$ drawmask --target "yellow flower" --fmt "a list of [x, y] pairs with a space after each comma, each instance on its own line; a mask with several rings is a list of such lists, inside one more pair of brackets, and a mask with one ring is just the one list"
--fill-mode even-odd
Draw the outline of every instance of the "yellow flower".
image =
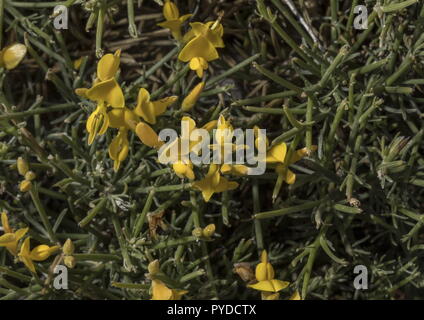
[[152, 299], [150, 300], [181, 300], [182, 295], [186, 294], [188, 291], [184, 290], [180, 290], [172, 289], [168, 288], [162, 281], [158, 280], [152, 280]]
[[164, 142], [160, 140], [158, 135], [156, 133], [150, 126], [143, 122], [139, 122], [136, 126], [135, 131], [140, 140], [146, 145], [152, 148], [156, 148], [157, 149], [161, 147], [164, 143]]
[[173, 104], [178, 98], [177, 96], [173, 96], [165, 98], [155, 101], [150, 101], [150, 94], [146, 89], [142, 88], [139, 91], [137, 101], [137, 105], [134, 111], [136, 115], [140, 116], [142, 118], [147, 122], [151, 124], [156, 124], [156, 117], [164, 113], [167, 107]]
[[40, 245], [36, 247], [32, 250], [30, 250], [30, 239], [29, 237], [24, 240], [19, 253], [19, 258], [31, 272], [35, 273], [35, 266], [33, 261], [43, 261], [49, 258], [51, 254], [52, 254], [59, 249], [59, 246], [54, 246], [50, 247], [47, 245]]
[[4, 48], [0, 51], [0, 67], [10, 70], [16, 68], [17, 66], [22, 60], [26, 54], [27, 50], [26, 46], [22, 44], [16, 43], [8, 46]]
[[[274, 279], [275, 273], [272, 265], [268, 261], [267, 253], [264, 249], [261, 255], [261, 262], [257, 266], [255, 272], [255, 277], [258, 282], [254, 284], [248, 285], [248, 287], [264, 292], [269, 292], [276, 293], [288, 287], [289, 283], [281, 280]], [[271, 298], [267, 294], [265, 298], [278, 299], [278, 296], [271, 296]]]
[[200, 190], [205, 201], [208, 202], [214, 193], [219, 193], [224, 191], [233, 190], [238, 187], [238, 182], [230, 181], [220, 175], [219, 168], [216, 164], [210, 164], [208, 172], [204, 179], [194, 182], [193, 185], [196, 189]]
[[178, 7], [172, 2], [170, 0], [166, 0], [166, 1], [163, 7], [163, 14], [166, 20], [158, 25], [171, 31], [173, 37], [178, 41], [182, 40], [181, 29], [182, 24], [189, 18], [191, 17], [191, 14], [188, 14], [181, 16], [180, 15]]
[[203, 77], [203, 73], [208, 67], [208, 62], [220, 58], [216, 48], [222, 48], [224, 45], [222, 38], [224, 30], [221, 24], [216, 22], [209, 22], [205, 24], [198, 22], [189, 24], [193, 29], [184, 37], [188, 42], [178, 56], [179, 60], [186, 62], [190, 62], [189, 65], [190, 69], [195, 71], [199, 77]]
[[125, 160], [128, 154], [129, 150], [128, 133], [128, 129], [124, 127], [121, 127], [117, 135], [112, 141], [109, 146], [108, 150], [110, 158], [115, 161], [114, 162], [114, 171], [118, 171], [121, 163]]
[[[275, 170], [279, 175], [285, 174], [284, 179], [288, 184], [292, 184], [295, 182], [296, 178], [295, 174], [290, 170], [289, 171], [288, 166], [298, 161], [302, 158], [307, 155], [307, 148], [303, 148], [298, 150], [292, 155], [290, 160], [288, 162], [286, 158], [287, 150], [287, 145], [283, 142], [273, 146], [267, 153], [266, 162], [276, 165]], [[316, 150], [317, 146], [312, 146], [312, 150]]]
[[18, 252], [17, 249], [19, 240], [28, 232], [29, 228], [24, 228], [18, 229], [15, 233], [13, 230], [10, 226], [9, 223], [7, 215], [4, 211], [1, 214], [1, 220], [4, 232], [6, 232], [1, 236], [0, 237], [0, 247], [6, 247], [6, 248], [12, 255], [17, 256]]
[[195, 86], [185, 98], [182, 103], [182, 107], [181, 109], [186, 112], [187, 112], [193, 108], [200, 96], [204, 88], [205, 84], [205, 82], [201, 82]]
[[124, 96], [121, 88], [117, 82], [115, 76], [119, 68], [120, 62], [120, 55], [121, 51], [117, 50], [114, 54], [105, 54], [99, 61], [97, 67], [97, 78], [92, 87], [88, 89], [80, 88], [76, 89], [75, 93], [96, 102], [99, 104], [106, 101], [106, 105], [110, 105], [114, 108], [124, 108], [125, 102]]

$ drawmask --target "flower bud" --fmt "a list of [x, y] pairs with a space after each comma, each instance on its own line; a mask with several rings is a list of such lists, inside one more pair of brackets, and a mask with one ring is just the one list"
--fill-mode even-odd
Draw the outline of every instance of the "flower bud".
[[199, 84], [195, 86], [192, 90], [185, 98], [182, 103], [182, 110], [186, 112], [192, 109], [196, 103], [200, 96], [204, 88], [205, 84], [205, 82], [200, 82]]
[[193, 228], [192, 235], [198, 238], [202, 237], [203, 233], [203, 232], [202, 228], [199, 227], [194, 229]]
[[31, 181], [35, 179], [36, 178], [36, 174], [32, 171], [27, 171], [25, 175], [25, 180]]
[[32, 185], [31, 181], [25, 180], [24, 180], [20, 183], [19, 188], [21, 192], [26, 192], [32, 189]]
[[21, 157], [20, 156], [17, 160], [17, 168], [20, 175], [24, 176], [27, 172], [29, 170], [29, 166], [26, 160], [25, 160]]
[[154, 275], [158, 273], [160, 271], [160, 267], [159, 260], [157, 259], [149, 263], [148, 267], [148, 271], [150, 275]]
[[73, 243], [71, 239], [68, 238], [64, 244], [63, 249], [62, 249], [64, 254], [67, 255], [72, 255], [74, 252], [75, 248]]
[[214, 224], [210, 224], [206, 226], [203, 230], [203, 236], [207, 238], [209, 238], [214, 235], [215, 231], [216, 228]]
[[66, 266], [70, 268], [74, 268], [76, 263], [76, 261], [74, 257], [70, 255], [68, 255], [64, 257], [64, 262]]

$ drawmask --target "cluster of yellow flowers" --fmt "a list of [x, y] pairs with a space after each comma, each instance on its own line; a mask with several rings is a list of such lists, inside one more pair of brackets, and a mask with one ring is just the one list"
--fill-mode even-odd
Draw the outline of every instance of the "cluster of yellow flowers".
[[[23, 242], [20, 244], [20, 241], [28, 232], [30, 228], [21, 228], [15, 231], [10, 227], [8, 217], [6, 212], [1, 212], [1, 220], [4, 233], [0, 238], [0, 246], [5, 248], [15, 257], [19, 258], [32, 273], [36, 273], [34, 261], [43, 261], [47, 259], [55, 252], [59, 249], [59, 246], [38, 245], [30, 251], [30, 237], [26, 237]], [[18, 252], [19, 244], [21, 249]]]
[[[144, 88], [139, 89], [137, 100], [134, 108], [127, 107], [123, 92], [116, 78], [120, 64], [120, 49], [113, 54], [109, 53], [103, 56], [97, 64], [97, 76], [91, 88], [76, 88], [76, 93], [82, 97], [95, 102], [97, 107], [87, 120], [86, 127], [88, 134], [88, 144], [92, 144], [96, 137], [105, 133], [108, 128], [118, 129], [118, 133], [111, 142], [108, 149], [110, 158], [114, 161], [114, 171], [118, 170], [121, 164], [127, 157], [130, 149], [128, 137], [128, 131], [133, 131], [145, 145], [158, 150], [165, 143], [159, 139], [157, 132], [150, 126], [156, 124], [157, 118], [179, 99], [175, 95], [151, 102], [149, 91]], [[179, 60], [189, 63], [189, 67], [196, 72], [199, 77], [203, 77], [209, 62], [219, 58], [217, 48], [224, 47], [223, 39], [224, 29], [218, 20], [204, 23], [198, 22], [190, 23], [191, 28], [183, 37], [181, 33], [182, 24], [192, 15], [181, 16], [177, 7], [172, 1], [165, 1], [163, 12], [166, 21], [158, 25], [170, 29], [173, 36], [183, 47], [178, 56]], [[238, 183], [227, 179], [224, 175], [230, 174], [238, 176], [249, 174], [249, 169], [246, 165], [214, 164], [209, 165], [208, 171], [204, 178], [196, 181], [193, 164], [189, 159], [189, 155], [198, 141], [189, 141], [189, 150], [180, 151], [181, 138], [175, 140], [179, 151], [178, 156], [172, 164], [172, 169], [178, 177], [192, 181], [192, 186], [202, 192], [203, 198], [207, 203], [214, 194], [238, 188]], [[285, 143], [280, 143], [271, 147], [267, 152], [266, 162], [274, 166], [281, 179], [292, 185], [295, 180], [295, 174], [287, 167], [307, 154], [306, 148], [299, 150], [292, 155], [290, 159], [286, 159], [287, 147]], [[225, 135], [233, 135], [234, 129], [230, 122], [221, 115], [218, 120], [210, 121], [201, 128], [210, 131], [216, 129], [215, 136], [217, 143], [210, 147], [222, 154], [227, 140]], [[181, 110], [186, 113], [193, 108], [205, 86], [203, 81], [196, 85], [181, 103]], [[182, 122], [189, 121], [189, 138], [191, 132], [196, 129], [196, 122], [188, 116], [182, 116]], [[260, 138], [257, 134], [259, 128], [255, 127], [256, 144]], [[231, 145], [232, 150], [237, 151], [237, 146]], [[268, 148], [270, 142], [265, 137]]]

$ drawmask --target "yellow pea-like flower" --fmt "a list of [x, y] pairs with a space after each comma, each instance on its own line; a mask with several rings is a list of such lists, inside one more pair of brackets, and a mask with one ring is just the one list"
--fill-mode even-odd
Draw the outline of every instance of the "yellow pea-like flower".
[[152, 299], [150, 300], [181, 300], [182, 295], [186, 294], [188, 291], [184, 290], [180, 290], [172, 289], [168, 288], [162, 281], [158, 280], [152, 280]]
[[208, 202], [214, 193], [219, 193], [224, 191], [233, 190], [239, 186], [237, 182], [227, 180], [226, 178], [220, 175], [219, 171], [219, 167], [215, 164], [211, 164], [208, 172], [204, 179], [197, 181], [193, 183], [193, 187], [201, 191], [203, 197], [206, 202]]
[[174, 103], [178, 98], [177, 96], [172, 96], [168, 97], [155, 101], [150, 101], [150, 94], [146, 89], [142, 88], [139, 91], [137, 99], [137, 105], [134, 111], [136, 115], [142, 118], [147, 122], [151, 124], [156, 124], [156, 117], [164, 113], [168, 107]]
[[36, 247], [32, 250], [30, 250], [30, 239], [29, 237], [24, 240], [19, 253], [19, 258], [31, 272], [36, 273], [35, 266], [33, 261], [43, 261], [49, 258], [53, 253], [59, 249], [59, 246], [40, 245]]
[[[284, 180], [287, 184], [293, 184], [296, 179], [296, 175], [289, 169], [287, 167], [292, 164], [298, 161], [307, 155], [307, 149], [305, 148], [297, 150], [291, 157], [289, 161], [286, 159], [287, 151], [287, 145], [283, 142], [273, 146], [267, 153], [266, 162], [275, 165], [275, 171], [280, 175], [285, 173]], [[312, 151], [316, 150], [318, 146], [312, 146]]]
[[119, 130], [118, 135], [114, 138], [109, 146], [108, 150], [110, 158], [115, 161], [114, 162], [114, 171], [118, 171], [121, 163], [125, 160], [128, 155], [129, 150], [128, 133], [128, 129], [122, 126]]
[[187, 112], [193, 108], [198, 100], [204, 88], [205, 84], [205, 82], [201, 82], [195, 86], [185, 98], [182, 103], [182, 107], [180, 108], [184, 111]]
[[22, 44], [16, 43], [8, 46], [4, 48], [0, 51], [0, 67], [2, 67], [8, 70], [10, 70], [16, 68], [18, 64], [22, 61], [26, 54], [27, 50], [26, 46]]
[[[268, 292], [277, 293], [282, 290], [288, 287], [289, 282], [279, 280], [275, 279], [275, 273], [273, 267], [268, 260], [267, 252], [264, 250], [261, 255], [261, 262], [257, 266], [255, 272], [255, 277], [258, 282], [254, 284], [248, 285], [248, 287], [264, 292]], [[271, 299], [278, 299], [279, 295], [270, 296], [265, 294], [262, 298]]]
[[104, 103], [113, 107], [114, 108], [124, 108], [125, 104], [125, 100], [123, 92], [116, 80], [115, 77], [119, 69], [121, 51], [117, 50], [114, 54], [105, 54], [99, 61], [97, 67], [97, 78], [92, 87], [88, 89], [83, 88], [79, 88], [75, 90], [77, 94], [100, 104]]
[[208, 62], [218, 59], [219, 55], [216, 49], [224, 47], [224, 44], [222, 38], [224, 30], [222, 24], [215, 22], [209, 22], [205, 24], [198, 22], [189, 24], [192, 28], [184, 38], [187, 42], [185, 46], [181, 51], [178, 57], [182, 62], [189, 62], [190, 69], [195, 71], [199, 77], [203, 77], [204, 70], [208, 69]]
[[4, 232], [4, 233], [0, 238], [0, 247], [6, 247], [6, 248], [12, 255], [17, 256], [18, 252], [17, 247], [18, 249], [18, 243], [21, 238], [28, 232], [29, 228], [24, 228], [18, 229], [15, 233], [13, 230], [10, 226], [9, 223], [7, 215], [4, 211], [1, 214], [1, 220]]
[[180, 15], [178, 7], [170, 0], [166, 0], [166, 1], [163, 7], [163, 14], [166, 21], [157, 24], [162, 27], [170, 30], [173, 37], [178, 41], [182, 40], [181, 29], [182, 24], [189, 18], [193, 15], [188, 14], [181, 16]]

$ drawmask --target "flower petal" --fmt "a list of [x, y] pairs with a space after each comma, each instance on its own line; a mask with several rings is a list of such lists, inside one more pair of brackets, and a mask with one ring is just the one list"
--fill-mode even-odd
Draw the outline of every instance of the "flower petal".
[[88, 98], [94, 101], [104, 101], [111, 105], [112, 107], [117, 108], [124, 108], [125, 102], [124, 96], [121, 88], [116, 81], [115, 78], [108, 79], [110, 80], [102, 81], [97, 83], [91, 88], [86, 92]]
[[116, 54], [111, 54], [111, 53], [104, 55], [99, 61], [97, 67], [97, 74], [98, 78], [102, 81], [105, 81], [110, 79], [114, 77], [117, 72], [119, 68], [120, 62], [120, 50], [114, 53]]
[[172, 290], [167, 287], [164, 283], [158, 280], [153, 280], [152, 283], [152, 300], [171, 300], [173, 294]]
[[211, 61], [219, 58], [218, 52], [212, 44], [206, 37], [202, 36], [198, 36], [188, 42], [187, 44], [182, 50], [179, 55], [178, 59], [184, 62], [188, 62], [192, 59], [196, 57], [201, 57], [207, 61]]
[[178, 98], [177, 96], [171, 96], [152, 102], [154, 106], [154, 112], [156, 116], [158, 116], [164, 113], [168, 107], [174, 103]]
[[160, 141], [158, 136], [156, 133], [150, 126], [143, 122], [141, 122], [136, 126], [135, 131], [140, 140], [146, 145], [153, 148], [159, 148], [163, 143], [164, 142]]
[[2, 212], [1, 215], [1, 220], [3, 228], [3, 229], [5, 232], [6, 233], [12, 233], [13, 231], [10, 226], [9, 223], [8, 219], [7, 214], [6, 212]]

